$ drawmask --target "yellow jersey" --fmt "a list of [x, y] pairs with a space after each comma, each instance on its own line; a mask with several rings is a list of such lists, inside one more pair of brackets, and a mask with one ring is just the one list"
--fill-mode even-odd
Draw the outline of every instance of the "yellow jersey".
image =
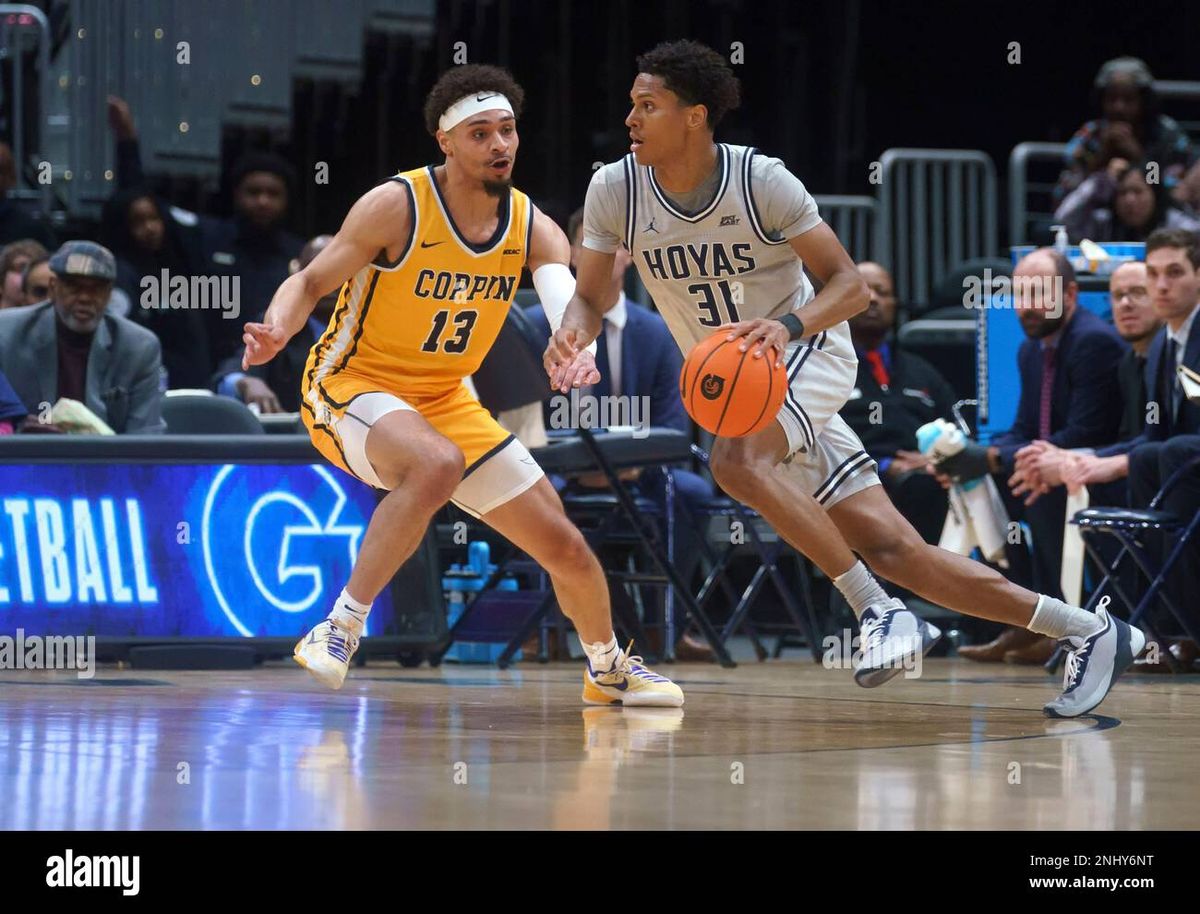
[[499, 222], [492, 237], [479, 245], [468, 241], [459, 232], [435, 178], [433, 165], [397, 174], [392, 179], [406, 188], [412, 213], [412, 234], [397, 260], [388, 263], [386, 250], [343, 285], [329, 326], [310, 352], [304, 378], [304, 388], [322, 391], [334, 376], [402, 394], [426, 395], [453, 388], [478, 368], [503, 326], [528, 255], [533, 218], [532, 204], [525, 194], [512, 188], [499, 201]]

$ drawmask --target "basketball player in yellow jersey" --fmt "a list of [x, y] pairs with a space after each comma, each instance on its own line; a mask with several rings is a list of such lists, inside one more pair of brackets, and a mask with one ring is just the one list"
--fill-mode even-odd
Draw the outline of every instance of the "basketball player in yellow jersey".
[[569, 245], [562, 231], [511, 184], [523, 91], [504, 69], [468, 64], [447, 72], [432, 89], [425, 104], [425, 122], [445, 156], [444, 164], [401, 173], [358, 199], [335, 237], [309, 265], [280, 285], [261, 323], [246, 324], [244, 366], [266, 363], [301, 329], [320, 297], [342, 288], [329, 327], [310, 352], [302, 387], [302, 416], [316, 446], [335, 466], [387, 493], [374, 511], [350, 578], [329, 615], [296, 645], [295, 658], [325, 686], [341, 688], [374, 599], [419, 544], [433, 514], [448, 500], [493, 527], [548, 571], [560, 606], [575, 625], [588, 659], [582, 698], [590, 704], [682, 705], [682, 690], [619, 649], [612, 629], [606, 577], [583, 537], [566, 516], [558, 496], [526, 449], [471, 396], [462, 381], [478, 367], [502, 328], [523, 268], [528, 268], [547, 311], [561, 315], [575, 288], [568, 269]]

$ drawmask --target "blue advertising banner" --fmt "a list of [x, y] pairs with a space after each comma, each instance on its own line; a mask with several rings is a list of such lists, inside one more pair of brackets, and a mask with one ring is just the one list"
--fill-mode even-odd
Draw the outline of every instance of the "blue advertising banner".
[[[299, 637], [325, 616], [348, 578], [377, 498], [372, 489], [321, 464], [240, 465], [66, 464], [0, 465], [0, 629], [22, 628], [28, 634], [88, 634], [117, 637]], [[394, 618], [389, 589], [375, 603], [366, 634], [384, 634]]]

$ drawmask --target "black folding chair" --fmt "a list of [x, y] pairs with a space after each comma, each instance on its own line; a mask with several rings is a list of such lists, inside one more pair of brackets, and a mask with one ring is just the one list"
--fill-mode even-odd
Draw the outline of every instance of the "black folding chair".
[[[726, 496], [719, 496], [703, 507], [705, 517], [722, 517], [739, 521], [759, 564], [748, 585], [736, 600], [731, 600], [732, 612], [721, 632], [722, 643], [743, 629], [750, 638], [759, 659], [765, 659], [768, 654], [749, 615], [752, 608], [770, 582], [791, 622], [791, 627], [805, 637], [815, 661], [821, 658], [820, 626], [815, 616], [809, 578], [802, 566], [798, 569], [802, 609], [797, 603], [779, 568], [780, 559], [788, 554], [797, 555], [780, 536], [772, 545], [765, 542], [759, 530], [760, 523], [764, 523], [757, 512]], [[729, 595], [731, 588], [728, 579], [730, 565], [738, 550], [738, 545], [731, 540], [717, 556], [706, 535], [700, 538], [711, 566], [696, 599], [702, 610], [720, 585]], [[691, 450], [703, 464], [709, 465], [709, 454], [694, 444]], [[781, 652], [785, 638], [781, 634], [774, 653], [777, 658]]]
[[[679, 462], [690, 457], [690, 443], [685, 435], [673, 429], [651, 429], [646, 432], [596, 432], [580, 427], [568, 438], [558, 438], [532, 452], [546, 473], [570, 474], [601, 470], [612, 489], [608, 495], [615, 500], [609, 513], [622, 516], [659, 572], [634, 575], [634, 582], [669, 587], [704, 634], [723, 666], [734, 665], [721, 639], [668, 558], [655, 523], [640, 508], [619, 477], [620, 470]], [[499, 337], [473, 379], [482, 403], [491, 411], [501, 411], [542, 402], [549, 386], [541, 363], [541, 340], [520, 308], [511, 307]], [[499, 561], [496, 570], [477, 597], [467, 607], [451, 629], [447, 646], [430, 661], [437, 663], [454, 640], [498, 641], [496, 619], [482, 631], [473, 625], [491, 601], [513, 599], [487, 596], [510, 569], [511, 562], [519, 559], [515, 549]], [[553, 592], [549, 591], [530, 608], [496, 662], [504, 669], [525, 639], [555, 606]], [[638, 621], [627, 617], [622, 621], [638, 637], [642, 637]]]
[[[1155, 641], [1166, 643], [1155, 633], [1148, 612], [1157, 599], [1169, 611], [1190, 638], [1200, 643], [1200, 625], [1194, 615], [1178, 607], [1163, 589], [1167, 579], [1200, 528], [1200, 511], [1187, 519], [1159, 509], [1163, 500], [1186, 474], [1200, 471], [1200, 455], [1196, 455], [1172, 474], [1145, 509], [1110, 507], [1093, 507], [1077, 512], [1069, 522], [1079, 527], [1087, 554], [1106, 572], [1083, 608], [1093, 612], [1102, 595], [1110, 588], [1130, 612], [1128, 621], [1132, 625], [1142, 625]], [[1150, 584], [1136, 603], [1122, 587], [1119, 575], [1128, 557]], [[1098, 535], [1113, 535], [1122, 546], [1112, 564], [1107, 564], [1091, 540]], [[1160, 534], [1168, 553], [1161, 563], [1137, 540], [1147, 534]], [[1054, 673], [1066, 651], [1060, 645], [1045, 666], [1047, 672]], [[1163, 659], [1173, 672], [1181, 672], [1181, 666], [1170, 651], [1163, 651]]]

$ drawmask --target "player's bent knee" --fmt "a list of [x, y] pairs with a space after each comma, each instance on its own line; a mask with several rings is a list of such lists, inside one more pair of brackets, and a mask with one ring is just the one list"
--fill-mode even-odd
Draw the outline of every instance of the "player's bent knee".
[[736, 500], [752, 505], [759, 497], [764, 490], [767, 475], [771, 468], [746, 459], [742, 454], [728, 452], [722, 453], [713, 453], [710, 463], [710, 469], [715, 480], [725, 493]]
[[923, 554], [930, 546], [914, 531], [910, 532], [899, 531], [892, 537], [879, 539], [869, 547], [858, 549], [870, 568], [894, 583], [902, 584], [928, 569], [928, 562]]
[[445, 503], [461, 481], [465, 468], [465, 461], [461, 450], [452, 442], [440, 436], [426, 436], [414, 443], [411, 437], [406, 440], [387, 434], [380, 434], [370, 440], [368, 454], [372, 467], [384, 488], [390, 490], [402, 487], [409, 488], [436, 507]]
[[439, 506], [447, 501], [461, 482], [465, 471], [465, 460], [462, 451], [450, 441], [443, 439], [430, 447], [422, 453], [420, 462], [412, 474], [415, 486]]
[[556, 537], [553, 551], [542, 559], [547, 571], [554, 576], [571, 578], [586, 575], [599, 567], [595, 556], [582, 533], [572, 525], [567, 524]]

